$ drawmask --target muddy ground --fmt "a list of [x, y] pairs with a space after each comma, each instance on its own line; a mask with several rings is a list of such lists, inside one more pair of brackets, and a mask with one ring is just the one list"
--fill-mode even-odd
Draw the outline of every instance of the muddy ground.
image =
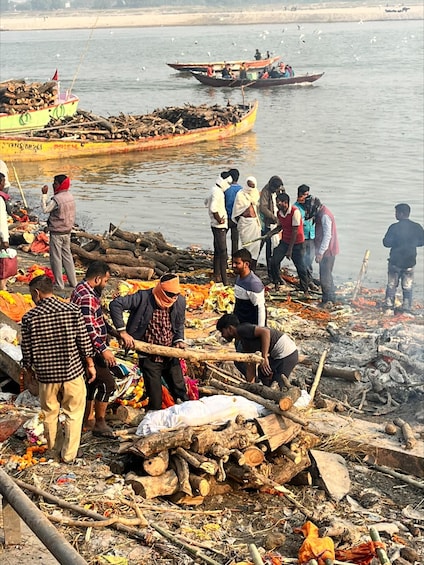
[[[104, 514], [135, 518], [135, 501], [150, 525], [139, 530], [144, 540], [139, 541], [111, 528], [86, 528], [57, 524], [58, 529], [90, 564], [111, 563], [137, 565], [156, 563], [169, 564], [216, 563], [220, 565], [250, 561], [248, 545], [254, 542], [268, 563], [295, 562], [303, 537], [293, 530], [305, 523], [306, 515], [282, 495], [254, 490], [242, 490], [234, 484], [216, 484], [213, 495], [207, 496], [200, 506], [179, 506], [165, 499], [145, 501], [140, 496], [134, 496], [121, 475], [111, 473], [109, 465], [116, 460], [117, 440], [97, 438], [87, 431], [82, 437], [82, 457], [72, 466], [51, 461], [30, 467], [23, 471], [11, 470], [11, 475], [65, 500]], [[337, 547], [346, 548], [369, 539], [369, 527], [377, 526], [392, 563], [424, 563], [424, 490], [406, 483], [374, 469], [365, 463], [362, 456], [350, 448], [337, 445], [336, 451], [345, 458], [351, 482], [349, 494], [337, 503], [331, 499], [312, 471], [314, 482], [311, 486], [287, 485], [297, 501], [306, 509], [318, 527], [339, 526], [339, 535], [333, 537]], [[307, 305], [300, 323], [289, 326], [302, 352], [317, 351], [333, 347], [331, 336], [326, 329], [329, 320], [334, 322], [342, 331], [360, 323], [362, 330], [372, 332], [382, 326], [415, 324], [424, 328], [422, 307], [415, 310], [413, 317], [398, 316], [388, 320], [377, 306], [347, 310], [348, 297], [340, 292], [340, 305], [323, 320], [308, 319], [307, 311], [315, 308], [316, 300]], [[347, 408], [345, 414], [382, 424], [400, 415], [413, 426], [417, 438], [424, 438], [424, 427], [420, 417], [423, 407], [423, 386], [410, 390], [406, 400], [385, 414], [375, 415], [382, 407], [365, 402], [360, 413]], [[4, 548], [0, 521], [0, 560], [7, 565], [23, 562], [49, 565], [57, 562], [29, 531], [25, 529], [21, 545]], [[322, 377], [318, 389], [320, 393], [340, 400], [348, 406], [358, 395], [358, 384]], [[45, 513], [79, 520], [83, 518], [34, 496], [29, 495]], [[15, 436], [2, 445], [0, 455], [3, 460], [12, 453], [24, 453], [23, 439]], [[307, 391], [313, 380], [314, 374], [310, 367], [298, 365], [294, 377]], [[213, 332], [213, 327], [201, 330], [187, 330], [188, 337], [197, 340], [202, 332], [207, 335]], [[287, 298], [276, 296], [268, 295], [268, 305], [275, 307]], [[212, 317], [211, 313], [192, 312], [187, 317]], [[172, 539], [166, 539], [155, 527], [163, 528], [170, 533]], [[335, 446], [327, 442], [317, 448], [331, 451]], [[382, 292], [377, 289], [374, 293], [377, 303]], [[27, 257], [28, 264], [34, 263], [34, 258]], [[111, 424], [119, 429], [120, 425], [112, 420]], [[407, 562], [401, 560], [400, 554], [407, 557]]]

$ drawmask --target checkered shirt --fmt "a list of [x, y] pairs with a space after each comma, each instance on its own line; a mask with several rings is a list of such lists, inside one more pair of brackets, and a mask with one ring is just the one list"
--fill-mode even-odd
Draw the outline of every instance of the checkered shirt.
[[[170, 317], [169, 309], [155, 308], [151, 319], [147, 328], [143, 339], [145, 342], [157, 345], [166, 346], [171, 346], [173, 339], [173, 332]], [[155, 356], [154, 361], [159, 362], [163, 361], [163, 356]]]
[[41, 300], [38, 305], [23, 316], [21, 327], [22, 338], [21, 345], [24, 367], [28, 368], [32, 367], [38, 380], [43, 383], [53, 383], [70, 381], [84, 374], [83, 361], [88, 357], [93, 357], [93, 348], [86, 327], [84, 319], [78, 306], [62, 302], [52, 296]]
[[100, 297], [94, 289], [89, 285], [87, 281], [81, 281], [75, 288], [71, 297], [71, 302], [79, 306], [83, 315], [89, 335], [96, 352], [102, 353], [107, 347], [107, 329], [102, 310]]

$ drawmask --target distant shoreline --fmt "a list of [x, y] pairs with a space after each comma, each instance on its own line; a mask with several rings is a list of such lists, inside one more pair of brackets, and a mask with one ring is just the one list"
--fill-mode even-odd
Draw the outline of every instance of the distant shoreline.
[[0, 21], [0, 31], [47, 30], [100, 28], [109, 28], [175, 26], [236, 25], [258, 24], [323, 23], [348, 22], [424, 20], [424, 5], [418, 4], [409, 6], [406, 12], [386, 12], [386, 9], [397, 9], [393, 6], [354, 6], [317, 7], [311, 6], [285, 10], [268, 7], [261, 11], [249, 10], [236, 12], [228, 10], [212, 10], [202, 7], [200, 12], [194, 10], [171, 8], [120, 11], [116, 10], [94, 11], [66, 11], [42, 13], [32, 12], [2, 13]]

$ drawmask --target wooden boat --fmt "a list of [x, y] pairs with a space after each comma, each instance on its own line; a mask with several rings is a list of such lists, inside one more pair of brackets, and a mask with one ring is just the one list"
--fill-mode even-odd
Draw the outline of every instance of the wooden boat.
[[238, 71], [242, 63], [244, 62], [247, 68], [249, 69], [261, 70], [279, 60], [281, 56], [276, 56], [271, 58], [249, 61], [241, 60], [233, 61], [206, 62], [194, 63], [167, 63], [167, 65], [176, 70], [182, 72], [189, 72], [193, 71], [206, 72], [209, 65], [212, 66], [215, 72], [223, 69], [225, 65], [230, 64], [233, 71]]
[[233, 88], [237, 87], [262, 88], [267, 88], [281, 86], [295, 85], [315, 82], [322, 77], [324, 73], [309, 75], [296, 76], [285, 78], [278, 78], [258, 79], [254, 78], [250, 79], [228, 79], [217, 77], [213, 77], [207, 76], [205, 73], [195, 72], [190, 73], [200, 82], [205, 85], [215, 87], [224, 87]]
[[141, 138], [133, 141], [127, 141], [118, 139], [95, 141], [77, 139], [73, 137], [54, 139], [32, 136], [0, 136], [0, 154], [3, 160], [15, 162], [42, 161], [53, 159], [67, 159], [77, 157], [88, 157], [146, 151], [179, 146], [196, 143], [219, 140], [243, 134], [249, 131], [253, 128], [256, 119], [258, 104], [256, 100], [253, 104], [245, 105], [239, 105], [242, 115], [238, 122], [221, 125], [188, 130], [186, 133], [161, 135]]
[[59, 96], [56, 102], [50, 106], [32, 110], [22, 111], [16, 114], [0, 113], [0, 135], [11, 133], [22, 133], [34, 130], [41, 129], [47, 125], [52, 118], [60, 118], [74, 115], [77, 111], [79, 100], [78, 96], [64, 94]]

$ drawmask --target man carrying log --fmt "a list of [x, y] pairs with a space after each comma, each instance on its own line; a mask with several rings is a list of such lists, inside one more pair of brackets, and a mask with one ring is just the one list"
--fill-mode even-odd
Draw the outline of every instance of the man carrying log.
[[112, 352], [107, 346], [107, 327], [104, 317], [101, 304], [101, 295], [110, 277], [110, 267], [103, 261], [93, 261], [89, 266], [86, 273], [85, 279], [78, 284], [71, 295], [71, 302], [80, 307], [95, 353], [94, 361], [96, 372], [96, 379], [92, 382], [87, 384], [87, 399], [84, 417], [83, 428], [92, 430], [93, 435], [105, 437], [114, 437], [113, 430], [106, 424], [105, 417], [106, 411], [110, 397], [115, 389], [115, 383], [114, 376], [109, 368], [115, 366], [117, 362]]
[[[224, 339], [230, 342], [234, 339], [242, 342], [243, 352], [250, 352], [261, 351], [263, 360], [258, 370], [258, 376], [265, 386], [270, 386], [273, 381], [277, 382], [281, 389], [285, 386], [282, 376], [288, 377], [298, 362], [298, 351], [295, 343], [289, 336], [280, 331], [271, 328], [259, 326], [247, 323], [240, 323], [239, 319], [233, 314], [225, 314], [217, 322], [217, 330], [220, 331]], [[255, 365], [249, 363], [247, 366], [246, 381], [250, 382], [254, 382], [256, 378], [255, 369]]]
[[[111, 318], [126, 348], [134, 349], [134, 339], [161, 346], [171, 346], [183, 349], [187, 346], [184, 341], [185, 312], [186, 304], [185, 298], [180, 294], [179, 276], [175, 274], [167, 273], [161, 277], [158, 283], [153, 289], [141, 290], [133, 294], [114, 299], [109, 306]], [[155, 354], [139, 357], [139, 365], [143, 375], [147, 395], [149, 399], [148, 410], [159, 410], [162, 406], [162, 391], [161, 378], [164, 378], [172, 395], [177, 402], [188, 400], [185, 384], [179, 359], [165, 357]], [[129, 311], [130, 315], [126, 327], [123, 318], [123, 311]]]

